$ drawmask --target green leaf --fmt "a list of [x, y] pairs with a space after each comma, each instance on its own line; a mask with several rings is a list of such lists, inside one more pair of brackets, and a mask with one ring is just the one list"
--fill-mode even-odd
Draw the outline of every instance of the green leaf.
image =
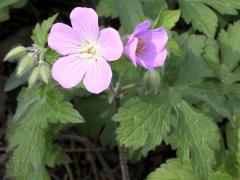
[[60, 56], [58, 53], [53, 50], [49, 48], [48, 48], [44, 54], [44, 58], [49, 65], [53, 65], [54, 63]]
[[139, 0], [142, 2], [142, 6], [144, 14], [152, 19], [154, 19], [165, 9], [167, 9], [167, 4], [165, 0]]
[[46, 144], [47, 148], [47, 150], [44, 157], [45, 164], [49, 167], [54, 168], [54, 167], [62, 164], [66, 164], [71, 162], [71, 160], [70, 158], [59, 145], [55, 144], [53, 144], [52, 141], [48, 141], [52, 143]]
[[220, 145], [219, 144], [220, 137], [218, 128], [214, 122], [208, 117], [200, 113], [195, 111], [187, 102], [183, 101], [175, 106], [175, 110], [177, 114], [178, 119], [177, 124], [174, 125], [174, 129], [168, 140], [172, 146], [172, 147], [177, 149], [177, 153], [183, 162], [191, 158], [191, 162], [193, 166], [193, 170], [201, 177], [204, 179], [208, 178], [212, 169], [212, 167], [215, 162], [215, 156], [214, 151], [218, 149]]
[[98, 4], [96, 9], [97, 13], [100, 17], [109, 17], [114, 18], [118, 17], [118, 14], [116, 9], [114, 5], [114, 0], [100, 0]]
[[233, 121], [229, 122], [227, 126], [227, 145], [228, 149], [227, 160], [227, 166], [228, 170], [235, 178], [239, 179], [240, 177], [240, 117], [236, 117]]
[[163, 138], [170, 130], [170, 122], [171, 110], [170, 103], [163, 98], [157, 96], [155, 97], [137, 98], [133, 98], [129, 100], [119, 109], [118, 113], [114, 115], [113, 120], [118, 121], [120, 124], [116, 132], [117, 134], [117, 139], [121, 145], [123, 145], [129, 148], [137, 149], [146, 146], [149, 150], [153, 149], [160, 144]]
[[[240, 7], [240, 2], [237, 0], [227, 0], [229, 1], [223, 0], [198, 0], [196, 1], [202, 2], [210, 6], [218, 11], [218, 12], [222, 14], [237, 15], [237, 9], [239, 9]], [[237, 4], [238, 1], [238, 6]]]
[[126, 0], [114, 0], [114, 3], [120, 17], [121, 24], [123, 28], [126, 33], [131, 33], [134, 29], [137, 24], [141, 22], [143, 16], [144, 16], [140, 2], [137, 0], [130, 0], [132, 1]]
[[222, 62], [227, 68], [231, 70], [237, 66], [238, 66], [238, 62], [240, 61], [240, 43], [239, 45], [240, 36], [239, 32], [240, 26], [240, 21], [237, 22], [233, 24], [228, 27], [227, 31], [226, 31], [223, 29], [220, 33], [218, 39], [221, 49], [221, 56]]
[[27, 1], [28, 0], [1, 0], [0, 5], [0, 22], [8, 20], [10, 18], [9, 13], [9, 9], [12, 8], [19, 8], [25, 5]]
[[27, 82], [28, 76], [29, 78], [29, 73], [27, 73], [20, 77], [17, 77], [16, 73], [16, 69], [10, 76], [11, 77], [8, 77], [6, 84], [5, 82], [4, 91], [6, 92], [10, 91], [14, 89]]
[[[110, 120], [115, 112], [115, 108], [113, 104], [109, 104], [108, 101], [107, 97], [102, 95], [103, 96], [97, 96], [83, 97], [76, 100], [75, 106], [79, 111], [85, 119], [85, 123], [79, 125], [78, 128], [79, 133], [86, 136], [86, 135], [91, 138], [95, 140], [99, 138], [101, 135], [101, 139], [107, 144], [110, 142], [114, 141], [115, 137], [115, 129], [114, 124], [116, 123]], [[104, 133], [104, 139], [102, 139], [102, 133]]]
[[[178, 39], [180, 40], [182, 44], [181, 49], [184, 49], [183, 55], [183, 59], [181, 56], [180, 59], [182, 58], [182, 63], [178, 66], [176, 71], [175, 72], [175, 76], [177, 75], [176, 84], [187, 84], [199, 81], [206, 77], [212, 77], [214, 74], [212, 70], [208, 67], [202, 56], [203, 50], [205, 46], [206, 38], [205, 36], [197, 35], [192, 35], [188, 37], [187, 35], [183, 35], [183, 36]], [[176, 72], [177, 70], [179, 72], [177, 73]]]
[[[153, 172], [148, 175], [147, 180], [171, 180], [181, 180], [179, 179], [186, 180], [202, 180], [193, 172], [191, 164], [189, 161], [183, 163], [178, 159], [168, 159], [167, 162]], [[209, 180], [232, 180], [232, 177], [224, 171], [218, 170], [219, 171], [212, 172], [210, 176]]]
[[210, 37], [213, 37], [215, 34], [218, 20], [216, 14], [208, 7], [202, 3], [197, 1], [183, 0], [179, 0], [180, 9], [182, 10], [182, 15], [185, 20], [188, 24], [191, 23], [192, 23], [194, 29], [197, 30], [198, 30], [204, 33]]
[[186, 97], [193, 98], [197, 98], [198, 100], [206, 102], [211, 108], [224, 117], [226, 117], [231, 118], [232, 116], [230, 112], [231, 112], [226, 98], [223, 91], [222, 92], [222, 87], [216, 84], [212, 83], [201, 83], [199, 84], [198, 84], [187, 87], [183, 93], [183, 96]]
[[38, 22], [33, 30], [31, 38], [32, 38], [33, 42], [39, 46], [40, 47], [44, 47], [47, 41], [48, 35], [48, 33], [54, 22], [58, 15], [59, 14], [55, 14], [55, 15], [51, 17], [46, 20], [44, 20], [40, 25]]
[[172, 29], [175, 25], [178, 20], [179, 20], [181, 13], [181, 11], [179, 10], [165, 10], [161, 12], [155, 21], [154, 26], [154, 28], [157, 28], [162, 27], [168, 29]]
[[181, 161], [177, 159], [168, 159], [166, 163], [161, 166], [162, 167], [155, 170], [155, 171], [151, 173], [147, 176], [147, 180], [155, 180], [159, 179], [164, 180], [181, 180], [179, 179], [186, 180], [201, 180], [193, 173], [192, 168], [190, 162], [188, 161], [184, 163], [181, 163]]
[[169, 55], [170, 54], [171, 57], [171, 53], [176, 56], [178, 56], [178, 57], [182, 55], [182, 50], [181, 50], [179, 45], [177, 41], [178, 40], [171, 38], [173, 39], [170, 39], [168, 40], [167, 47], [170, 51]]
[[9, 142], [8, 150], [14, 151], [10, 159], [7, 164], [7, 175], [11, 177], [15, 177], [21, 180], [27, 180], [32, 178], [32, 173], [39, 173], [36, 171], [42, 171], [42, 169], [45, 164], [45, 154], [47, 151], [48, 137], [47, 133], [49, 129], [49, 123], [76, 123], [83, 122], [83, 119], [77, 111], [73, 109], [70, 103], [64, 101], [60, 93], [55, 89], [49, 86], [44, 87], [36, 87], [29, 89], [23, 89], [19, 96], [18, 101], [19, 101], [16, 113], [8, 128], [7, 138]]
[[143, 75], [145, 71], [144, 69], [137, 67], [134, 66], [129, 60], [125, 58], [121, 58], [121, 59], [111, 64], [111, 68], [116, 72], [117, 72], [120, 83], [125, 84], [135, 82], [139, 82], [139, 80], [141, 80]]

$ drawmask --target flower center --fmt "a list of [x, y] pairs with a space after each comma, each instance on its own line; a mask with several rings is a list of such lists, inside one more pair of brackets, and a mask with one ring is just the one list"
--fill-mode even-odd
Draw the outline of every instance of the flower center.
[[89, 48], [88, 48], [86, 52], [89, 54], [93, 54], [92, 55], [96, 53], [96, 47], [92, 46]]
[[137, 57], [142, 51], [144, 51], [147, 47], [143, 39], [140, 38], [138, 41], [137, 46], [136, 53]]
[[87, 45], [85, 49], [84, 47], [84, 49], [80, 51], [81, 57], [83, 57], [89, 60], [97, 60], [99, 56], [98, 49], [97, 50], [97, 45], [91, 44], [92, 45]]

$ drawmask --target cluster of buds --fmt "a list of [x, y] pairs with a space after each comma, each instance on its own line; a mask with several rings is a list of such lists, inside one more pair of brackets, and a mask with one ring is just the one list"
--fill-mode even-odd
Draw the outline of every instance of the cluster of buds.
[[50, 74], [50, 68], [48, 64], [44, 60], [44, 55], [47, 49], [43, 48], [39, 48], [38, 46], [34, 45], [31, 47], [18, 46], [9, 51], [4, 60], [5, 61], [13, 62], [17, 61], [18, 62], [17, 73], [16, 73], [18, 77], [20, 77], [27, 73], [31, 73], [30, 74], [28, 81], [29, 87], [31, 87], [38, 81], [40, 81], [46, 84], [49, 82]]

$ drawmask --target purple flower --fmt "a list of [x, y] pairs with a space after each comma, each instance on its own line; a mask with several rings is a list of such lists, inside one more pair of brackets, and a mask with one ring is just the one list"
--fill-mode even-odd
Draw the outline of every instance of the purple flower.
[[48, 38], [48, 45], [63, 56], [54, 63], [52, 70], [52, 76], [59, 84], [65, 88], [71, 88], [77, 85], [83, 80], [83, 83], [88, 91], [97, 94], [107, 89], [111, 81], [112, 73], [110, 66], [107, 61], [114, 61], [120, 58], [123, 50], [123, 46], [118, 32], [112, 28], [106, 28], [100, 31], [98, 23], [98, 17], [95, 11], [90, 8], [77, 7], [71, 12], [70, 17], [72, 27], [62, 23], [57, 23], [53, 25]]
[[128, 37], [128, 40], [124, 48], [124, 54], [132, 61], [134, 65], [140, 65], [149, 70], [153, 70], [156, 67], [161, 66], [164, 64], [167, 54], [166, 45], [168, 38], [168, 36], [166, 30], [162, 28], [152, 30], [148, 28], [151, 26], [151, 22], [149, 20], [145, 20], [145, 21], [139, 24], [138, 25], [135, 29], [133, 33]]

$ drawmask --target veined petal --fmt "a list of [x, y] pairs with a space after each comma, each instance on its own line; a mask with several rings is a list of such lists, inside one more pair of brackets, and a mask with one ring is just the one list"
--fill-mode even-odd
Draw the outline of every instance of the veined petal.
[[144, 40], [144, 44], [145, 43], [147, 48], [145, 49], [146, 51], [155, 52], [161, 52], [165, 47], [168, 40], [168, 36], [166, 30], [162, 28], [158, 28], [160, 29], [148, 30], [147, 30], [143, 32], [139, 33], [138, 37]]
[[52, 75], [55, 80], [58, 81], [59, 84], [65, 88], [71, 88], [75, 86], [80, 83], [83, 78], [83, 77], [87, 70], [88, 66], [88, 60], [78, 57], [80, 56], [74, 55], [68, 55], [70, 56], [63, 57], [57, 60], [54, 64], [52, 70]]
[[134, 37], [131, 42], [127, 43], [124, 47], [124, 53], [133, 63], [134, 64], [136, 65], [136, 52], [138, 40], [139, 39]]
[[103, 56], [106, 60], [111, 61], [113, 61], [118, 59], [121, 57], [123, 50], [123, 45], [121, 41], [121, 39], [118, 32], [115, 29], [111, 28], [106, 28], [102, 30], [101, 30], [99, 39], [98, 44], [101, 56]]
[[94, 43], [92, 42], [96, 43], [98, 39], [99, 35], [99, 28], [98, 21], [98, 17], [95, 11], [91, 8], [88, 8], [78, 7], [74, 9], [73, 10], [70, 15], [71, 22], [73, 29], [77, 31], [82, 40], [83, 43]]
[[89, 65], [86, 73], [84, 77], [83, 82], [87, 90], [93, 93], [97, 94], [105, 90], [109, 87], [111, 80], [112, 76], [112, 72], [110, 66], [106, 61], [102, 59], [98, 59], [96, 62], [95, 60], [89, 61]]
[[56, 23], [52, 27], [48, 37], [48, 43], [49, 47], [50, 47], [62, 55], [72, 54], [80, 52], [80, 46], [79, 48], [80, 41], [78, 37], [78, 34], [69, 26], [65, 24], [61, 23]]
[[151, 70], [156, 67], [164, 65], [165, 60], [166, 60], [167, 55], [167, 51], [168, 50], [164, 49], [160, 52], [153, 52], [145, 51], [141, 53], [139, 57], [141, 59], [138, 59], [137, 63], [150, 70]]

